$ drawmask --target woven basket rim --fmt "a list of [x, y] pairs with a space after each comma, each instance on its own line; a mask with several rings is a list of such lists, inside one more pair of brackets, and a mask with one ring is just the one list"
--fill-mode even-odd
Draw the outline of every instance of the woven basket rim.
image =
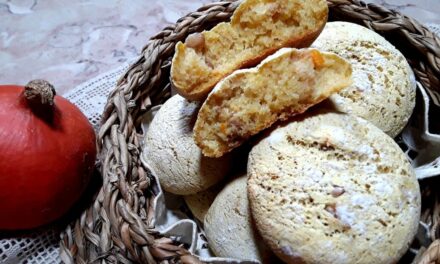
[[[66, 263], [86, 263], [101, 260], [127, 263], [136, 262], [157, 263], [165, 260], [169, 263], [198, 263], [198, 260], [172, 240], [161, 236], [151, 225], [151, 208], [149, 202], [155, 194], [151, 188], [153, 178], [140, 161], [141, 146], [140, 121], [143, 114], [153, 106], [163, 103], [171, 94], [169, 79], [169, 70], [175, 44], [179, 41], [183, 41], [189, 34], [201, 31], [218, 23], [229, 19], [240, 1], [234, 0], [227, 0], [209, 4], [179, 19], [175, 25], [169, 26], [151, 38], [142, 50], [142, 54], [120, 78], [114, 90], [110, 93], [102, 118], [98, 138], [100, 169], [103, 180], [103, 184], [92, 205], [74, 222], [68, 226], [61, 236], [60, 251], [62, 261]], [[440, 40], [437, 36], [415, 20], [399, 13], [376, 4], [369, 4], [356, 0], [327, 0], [330, 10], [330, 19], [354, 22], [376, 31], [401, 50], [407, 58], [419, 80], [427, 89], [435, 104], [437, 96], [440, 107]], [[439, 215], [438, 194], [428, 188], [438, 198], [428, 214], [432, 215], [433, 225], [438, 227]], [[419, 263], [428, 263], [432, 260], [440, 259], [440, 253], [432, 254], [422, 255]], [[432, 238], [439, 238], [438, 229], [435, 230]]]

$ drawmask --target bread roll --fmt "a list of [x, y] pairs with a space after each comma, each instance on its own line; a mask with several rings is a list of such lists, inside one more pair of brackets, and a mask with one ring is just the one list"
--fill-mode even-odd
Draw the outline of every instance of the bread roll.
[[189, 36], [186, 40], [185, 44], [180, 42], [176, 45], [171, 71], [172, 82], [178, 93], [190, 100], [202, 100], [221, 79], [238, 69], [256, 64], [269, 55], [283, 47], [308, 47], [319, 34], [327, 21], [328, 9], [326, 1], [322, 0], [310, 0], [306, 1], [296, 0], [244, 0], [234, 13], [230, 23], [220, 23], [211, 30]]
[[337, 110], [361, 117], [371, 122], [392, 137], [397, 136], [406, 125], [415, 107], [416, 85], [414, 74], [402, 53], [378, 33], [356, 24], [345, 22], [329, 22], [318, 39], [313, 43], [313, 47], [323, 50], [336, 53], [351, 63], [353, 70], [353, 84], [330, 97], [331, 101]]
[[265, 263], [270, 263], [268, 260], [272, 254], [269, 249], [265, 246], [258, 234], [256, 229], [254, 229], [254, 224], [250, 212], [246, 189], [247, 176], [245, 175], [234, 180], [225, 186], [223, 190], [218, 194], [211, 207], [206, 215], [204, 223], [204, 227], [207, 239], [210, 247], [216, 256], [221, 257], [225, 257], [258, 261]]
[[339, 264], [366, 263], [384, 264], [397, 262], [407, 250], [418, 228], [421, 206], [421, 200], [418, 182], [413, 169], [399, 146], [386, 134], [375, 126], [361, 118], [341, 113], [309, 112], [299, 119], [273, 131], [270, 135], [257, 144], [250, 153], [248, 165], [248, 193], [251, 211], [261, 235], [274, 253], [287, 263], [335, 263]]
[[348, 62], [334, 54], [321, 52], [315, 49], [298, 49], [284, 48], [266, 59], [256, 68], [237, 71], [220, 82], [210, 94], [202, 106], [194, 128], [195, 141], [202, 150], [203, 154], [209, 157], [219, 157], [241, 144], [249, 137], [272, 125], [278, 120], [284, 120], [296, 114], [303, 113], [307, 109], [325, 99], [333, 93], [351, 84], [351, 67]]
[[189, 195], [184, 196], [184, 199], [187, 205], [194, 216], [196, 218], [203, 223], [206, 214], [211, 206], [217, 195], [221, 190], [223, 185], [220, 183], [213, 186], [206, 190], [195, 194]]
[[178, 95], [175, 95], [167, 101], [160, 109], [152, 121], [146, 134], [144, 148], [142, 154], [150, 167], [157, 176], [163, 189], [169, 192], [180, 195], [187, 195], [196, 193], [207, 189], [221, 180], [228, 173], [229, 167], [229, 157], [223, 157], [219, 159], [215, 159], [204, 157], [194, 141], [192, 130], [200, 104], [195, 102], [189, 102], [184, 98]]

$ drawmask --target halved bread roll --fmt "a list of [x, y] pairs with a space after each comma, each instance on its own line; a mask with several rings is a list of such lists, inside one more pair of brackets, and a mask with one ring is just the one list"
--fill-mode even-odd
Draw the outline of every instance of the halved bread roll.
[[237, 71], [216, 85], [200, 109], [194, 129], [194, 135], [196, 143], [201, 149], [204, 155], [210, 157], [219, 157], [240, 145], [247, 139], [280, 120], [285, 120], [290, 117], [303, 112], [310, 107], [320, 102], [339, 90], [348, 86], [352, 83], [351, 76], [352, 70], [350, 64], [342, 58], [332, 53], [322, 52], [315, 49], [304, 49], [300, 50], [288, 48], [284, 48], [266, 59], [256, 68]]
[[307, 47], [316, 39], [326, 23], [328, 14], [328, 7], [325, 0], [310, 0], [306, 1], [300, 0], [244, 0], [234, 13], [230, 23], [221, 23], [209, 31], [190, 35], [186, 40], [185, 44], [179, 42], [176, 47], [171, 70], [171, 76], [173, 84], [179, 94], [190, 100], [203, 100], [217, 83], [235, 70], [256, 64], [269, 55], [283, 47]]

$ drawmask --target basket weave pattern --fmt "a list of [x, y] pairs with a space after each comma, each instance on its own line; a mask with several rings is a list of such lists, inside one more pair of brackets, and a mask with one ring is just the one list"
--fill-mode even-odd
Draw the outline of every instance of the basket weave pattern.
[[[191, 256], [189, 252], [170, 238], [162, 237], [155, 229], [153, 222], [154, 213], [151, 202], [157, 193], [151, 186], [154, 179], [140, 161], [142, 133], [140, 129], [140, 121], [143, 114], [153, 106], [162, 103], [171, 96], [171, 87], [169, 80], [171, 60], [176, 42], [185, 40], [189, 34], [202, 31], [229, 19], [239, 2], [231, 0], [208, 5], [182, 18], [174, 25], [166, 28], [150, 40], [144, 48], [140, 57], [119, 80], [117, 85], [109, 97], [104, 111], [98, 136], [100, 171], [102, 175], [103, 184], [92, 205], [73, 223], [62, 233], [61, 248], [61, 258], [66, 263], [91, 263], [95, 262], [110, 263], [161, 263], [198, 263], [197, 259]], [[401, 50], [410, 63], [419, 81], [427, 88], [435, 104], [440, 105], [440, 96], [440, 41], [434, 34], [414, 20], [398, 13], [376, 5], [367, 5], [356, 0], [328, 0], [330, 11], [330, 20], [344, 20], [363, 25], [379, 33]], [[437, 181], [429, 184], [422, 184], [423, 201], [431, 201], [425, 204], [422, 219], [427, 223], [431, 223], [431, 240], [440, 239], [439, 228], [440, 211], [438, 191], [429, 186], [436, 186]], [[440, 247], [437, 241], [421, 258], [420, 263], [437, 263], [440, 259]]]

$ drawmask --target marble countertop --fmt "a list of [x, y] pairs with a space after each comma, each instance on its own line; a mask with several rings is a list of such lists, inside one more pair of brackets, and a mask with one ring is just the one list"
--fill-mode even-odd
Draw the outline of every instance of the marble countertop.
[[[166, 26], [173, 23], [188, 12], [192, 11], [213, 0], [194, 0], [190, 1], [176, 0], [124, 0], [80, 0], [76, 1], [60, 0], [0, 0], [0, 84], [24, 84], [31, 79], [42, 78], [48, 80], [54, 84], [60, 95], [72, 89], [77, 85], [94, 77], [117, 67], [128, 60], [137, 56], [149, 38]], [[440, 0], [368, 0], [400, 11], [419, 20], [423, 23], [433, 23], [440, 24]]]

